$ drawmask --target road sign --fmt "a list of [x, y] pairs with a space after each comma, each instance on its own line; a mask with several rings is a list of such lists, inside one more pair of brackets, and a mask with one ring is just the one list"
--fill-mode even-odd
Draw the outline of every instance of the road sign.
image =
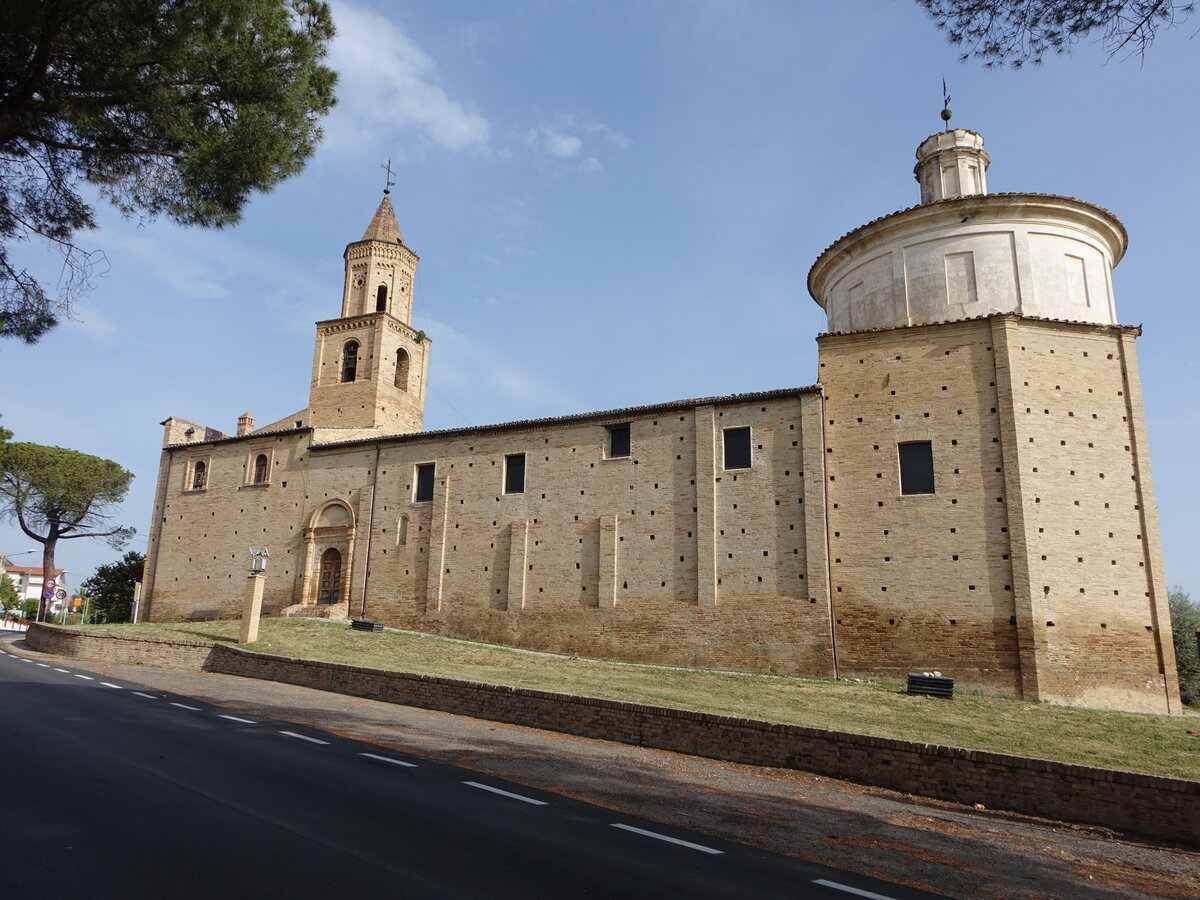
[[[63, 589], [58, 589], [55, 594], [56, 598], [61, 601], [67, 599], [67, 592]], [[80, 605], [77, 602], [76, 605]]]
[[[73, 606], [77, 609], [82, 605], [82, 601], [80, 597], [76, 597], [73, 601]], [[65, 593], [66, 592], [60, 591], [59, 593], [64, 595], [64, 596], [58, 598], [61, 599], [65, 599]]]
[[55, 593], [53, 588], [48, 588], [43, 591], [42, 596], [42, 600], [50, 600], [54, 598]]
[[45, 581], [44, 588], [52, 590], [57, 586], [56, 580], [52, 578]]

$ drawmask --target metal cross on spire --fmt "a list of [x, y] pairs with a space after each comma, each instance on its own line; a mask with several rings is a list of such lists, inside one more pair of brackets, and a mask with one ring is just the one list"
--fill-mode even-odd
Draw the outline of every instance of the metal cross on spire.
[[944, 104], [943, 109], [940, 114], [942, 119], [946, 124], [945, 129], [948, 133], [950, 130], [950, 120], [952, 116], [952, 111], [950, 107], [951, 98], [948, 92], [947, 85], [943, 76], [942, 80]]
[[381, 168], [384, 168], [387, 174], [385, 185], [384, 194], [386, 195], [390, 194], [390, 188], [396, 184], [392, 179], [392, 176], [396, 173], [392, 170], [390, 157], [385, 164], [381, 164]]

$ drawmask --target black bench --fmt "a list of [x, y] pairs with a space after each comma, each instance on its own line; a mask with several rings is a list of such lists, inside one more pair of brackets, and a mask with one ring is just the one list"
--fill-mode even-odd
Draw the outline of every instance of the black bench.
[[911, 694], [923, 695], [949, 699], [953, 699], [954, 679], [937, 675], [931, 675], [920, 673], [908, 673], [907, 692]]
[[356, 630], [374, 632], [381, 632], [385, 629], [383, 623], [374, 622], [369, 620], [361, 619], [355, 619], [351, 621], [352, 629]]

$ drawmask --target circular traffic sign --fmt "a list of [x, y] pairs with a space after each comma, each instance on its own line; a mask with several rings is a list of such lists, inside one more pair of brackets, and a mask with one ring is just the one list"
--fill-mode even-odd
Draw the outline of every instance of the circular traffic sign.
[[44, 585], [45, 588], [50, 590], [54, 589], [57, 585], [56, 579], [51, 578], [46, 581]]
[[42, 599], [46, 600], [50, 600], [54, 598], [55, 593], [53, 588], [48, 588], [43, 591], [42, 595]]
[[58, 589], [55, 593], [55, 597], [59, 600], [63, 600], [67, 598], [67, 592], [63, 589]]

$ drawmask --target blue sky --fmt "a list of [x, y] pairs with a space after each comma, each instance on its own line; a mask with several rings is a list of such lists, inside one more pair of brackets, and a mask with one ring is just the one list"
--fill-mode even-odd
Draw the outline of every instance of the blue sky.
[[[393, 197], [405, 242], [420, 255], [413, 322], [433, 339], [426, 427], [442, 428], [808, 384], [816, 381], [816, 344], [825, 319], [804, 286], [809, 265], [833, 239], [871, 219], [918, 202], [911, 171], [916, 144], [940, 127], [941, 77], [949, 81], [955, 124], [982, 132], [991, 156], [989, 189], [1073, 195], [1115, 211], [1131, 232], [1130, 250], [1114, 277], [1119, 319], [1146, 327], [1138, 344], [1168, 580], [1200, 593], [1196, 480], [1198, 302], [1183, 263], [1196, 257], [1200, 172], [1195, 164], [1200, 53], [1194, 22], [1161, 37], [1143, 60], [1110, 60], [1091, 42], [1034, 70], [992, 71], [963, 62], [911, 0], [741, 0], [366, 1], [332, 3], [339, 33], [330, 61], [341, 73], [339, 105], [326, 122], [326, 139], [304, 173], [248, 206], [241, 224], [217, 233], [125, 219], [99, 206], [100, 228], [80, 240], [107, 257], [107, 273], [79, 305], [77, 316], [32, 347], [1, 342], [3, 424], [21, 440], [60, 445], [116, 460], [137, 475], [119, 520], [140, 530], [131, 548], [144, 550], [161, 441], [160, 421], [174, 414], [230, 432], [244, 410], [263, 425], [306, 406], [315, 321], [339, 314], [343, 246], [360, 237], [379, 200], [387, 157], [397, 172]], [[119, 554], [100, 542], [61, 543], [58, 556], [72, 587]], [[58, 277], [55, 259], [30, 246], [22, 252], [50, 283]], [[10, 525], [0, 525], [0, 553], [34, 546]]]

